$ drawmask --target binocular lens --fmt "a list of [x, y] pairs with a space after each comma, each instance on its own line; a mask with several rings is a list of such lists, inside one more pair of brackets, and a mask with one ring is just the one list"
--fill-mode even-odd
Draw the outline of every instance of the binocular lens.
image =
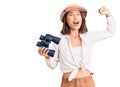
[[49, 49], [48, 55], [52, 57], [54, 56], [55, 50], [51, 50]]
[[49, 42], [43, 41], [39, 42], [37, 44], [38, 47], [49, 47]]
[[45, 36], [41, 35], [39, 39], [41, 40], [45, 40], [46, 37]]
[[60, 38], [56, 37], [54, 37], [53, 40], [54, 43], [59, 44], [60, 40]]

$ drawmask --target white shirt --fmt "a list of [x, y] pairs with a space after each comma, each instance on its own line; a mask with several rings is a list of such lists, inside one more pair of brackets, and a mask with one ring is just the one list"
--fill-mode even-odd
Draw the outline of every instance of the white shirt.
[[[80, 64], [80, 62], [82, 59], [82, 47], [80, 46], [76, 46], [78, 47], [74, 47], [70, 48], [73, 50], [71, 50], [75, 59], [76, 59], [79, 64]], [[81, 65], [80, 68], [82, 68]]]
[[75, 55], [73, 54], [72, 47], [69, 36], [67, 35], [60, 35], [58, 36], [62, 39], [61, 40], [59, 44], [60, 45], [57, 45], [53, 43], [53, 45], [52, 49], [56, 51], [54, 56], [52, 59], [52, 56], [49, 60], [47, 59], [46, 58], [46, 62], [49, 67], [53, 69], [57, 66], [58, 62], [60, 62], [60, 68], [63, 73], [70, 72], [71, 72], [71, 73], [68, 79], [70, 81], [77, 75], [78, 69], [78, 68], [82, 68], [83, 70], [87, 69], [90, 70], [91, 57], [92, 47], [94, 42], [97, 42], [110, 37], [114, 34], [115, 28], [115, 23], [113, 18], [112, 17], [108, 17], [106, 18], [107, 22], [107, 28], [106, 30], [98, 31], [90, 31], [83, 34], [80, 34], [80, 36], [82, 39], [81, 57], [81, 60], [77, 60]]

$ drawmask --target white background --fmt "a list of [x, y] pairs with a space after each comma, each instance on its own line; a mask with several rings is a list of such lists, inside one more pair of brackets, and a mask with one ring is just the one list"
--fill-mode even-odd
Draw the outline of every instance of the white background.
[[96, 87], [120, 87], [119, 80], [120, 82], [120, 67], [119, 69], [120, 63], [119, 59], [120, 57], [120, 24], [119, 19], [120, 21], [120, 6], [118, 0], [42, 0], [44, 1], [38, 0], [1, 0], [0, 3], [0, 87], [60, 87], [62, 73], [59, 68], [59, 64], [56, 69], [52, 70], [46, 65], [45, 60], [44, 58], [40, 56], [37, 51], [39, 49], [36, 45], [40, 35], [43, 34], [49, 33], [54, 35], [58, 35], [61, 30], [62, 26], [62, 24], [60, 20], [60, 14], [65, 7], [69, 4], [74, 3], [76, 3], [84, 7], [88, 10], [88, 14], [86, 20], [86, 22], [88, 30], [102, 30], [106, 29], [106, 21], [105, 16], [98, 14], [98, 10], [101, 6], [105, 6], [109, 8], [115, 19], [116, 23], [116, 32], [114, 36], [110, 38], [100, 42], [94, 44], [92, 59], [91, 71], [95, 73], [94, 74], [93, 77], [95, 81]]

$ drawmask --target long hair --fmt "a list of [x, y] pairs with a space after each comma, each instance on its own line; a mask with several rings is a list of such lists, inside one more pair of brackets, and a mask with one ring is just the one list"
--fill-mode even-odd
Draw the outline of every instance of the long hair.
[[[61, 32], [63, 35], [70, 34], [70, 28], [66, 20], [66, 17], [69, 12], [67, 12], [63, 18], [63, 26]], [[88, 31], [86, 25], [85, 21], [86, 23], [85, 19], [85, 15], [83, 15], [87, 13], [79, 11], [81, 12], [82, 19], [82, 23], [80, 28], [79, 29], [79, 33], [81, 33], [82, 34], [87, 32]]]

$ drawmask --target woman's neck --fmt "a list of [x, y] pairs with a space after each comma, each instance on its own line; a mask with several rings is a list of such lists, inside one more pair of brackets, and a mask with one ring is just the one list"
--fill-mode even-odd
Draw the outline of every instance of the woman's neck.
[[70, 38], [70, 42], [73, 48], [74, 47], [82, 46], [82, 39], [81, 39], [78, 31], [71, 31], [69, 35]]
[[77, 31], [73, 30], [75, 31], [71, 30], [70, 34], [68, 35], [73, 38], [78, 38], [79, 36], [79, 32], [76, 30]]

